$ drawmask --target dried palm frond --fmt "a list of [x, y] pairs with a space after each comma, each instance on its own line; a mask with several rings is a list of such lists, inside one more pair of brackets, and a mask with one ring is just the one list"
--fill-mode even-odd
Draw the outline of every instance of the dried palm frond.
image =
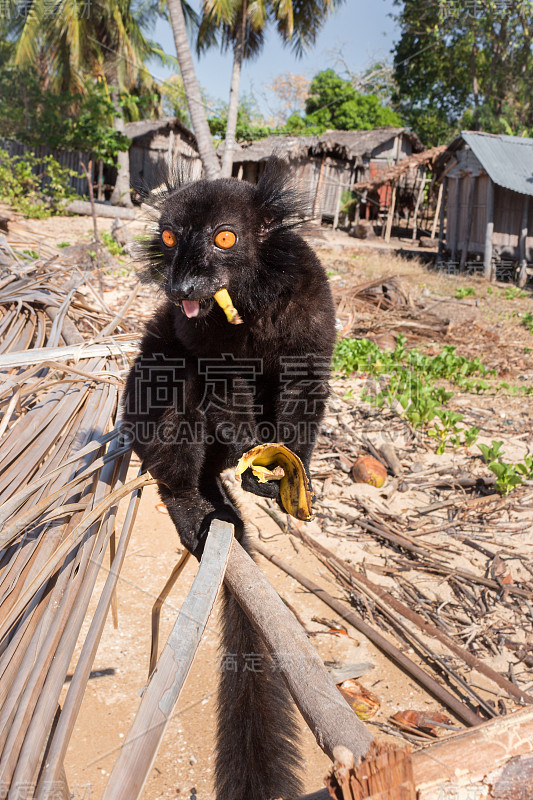
[[[117, 424], [120, 388], [129, 365], [125, 351], [131, 352], [137, 344], [124, 319], [137, 290], [115, 316], [81, 273], [68, 272], [53, 264], [22, 255], [3, 241], [0, 245], [13, 261], [0, 277], [0, 782], [3, 787], [35, 786], [35, 793], [45, 791], [41, 776], [45, 758], [55, 780], [64, 781], [62, 761], [80, 705], [132, 529], [142, 487], [153, 480], [144, 474], [126, 483], [131, 451]], [[59, 697], [108, 545], [113, 540], [118, 503], [129, 495], [130, 502], [114, 558], [68, 692], [64, 707], [58, 715]]]

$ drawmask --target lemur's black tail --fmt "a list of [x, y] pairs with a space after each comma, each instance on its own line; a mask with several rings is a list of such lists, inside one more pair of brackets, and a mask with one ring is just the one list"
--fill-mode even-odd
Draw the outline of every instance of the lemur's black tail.
[[[299, 734], [291, 697], [262, 641], [227, 588], [223, 587], [222, 599], [222, 632], [220, 650], [220, 675], [218, 705], [218, 727], [215, 782], [217, 800], [270, 800], [281, 797], [288, 798], [301, 794], [301, 784], [297, 774], [301, 761], [299, 755]], [[242, 539], [241, 544], [250, 550]]]

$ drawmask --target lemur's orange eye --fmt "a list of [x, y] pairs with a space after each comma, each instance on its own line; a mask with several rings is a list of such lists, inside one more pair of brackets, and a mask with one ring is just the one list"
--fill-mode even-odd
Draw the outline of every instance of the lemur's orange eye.
[[174, 233], [170, 229], [166, 229], [162, 231], [161, 237], [164, 244], [168, 247], [172, 247], [176, 245], [177, 239]]
[[215, 237], [215, 243], [219, 248], [224, 249], [228, 249], [234, 246], [236, 242], [236, 235], [232, 231], [228, 230], [221, 230]]

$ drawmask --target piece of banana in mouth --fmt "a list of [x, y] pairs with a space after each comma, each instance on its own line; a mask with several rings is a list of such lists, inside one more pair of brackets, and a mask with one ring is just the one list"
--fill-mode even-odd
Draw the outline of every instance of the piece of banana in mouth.
[[229, 323], [236, 325], [244, 323], [235, 307], [233, 305], [230, 295], [226, 289], [221, 289], [214, 294], [214, 299], [224, 312]]

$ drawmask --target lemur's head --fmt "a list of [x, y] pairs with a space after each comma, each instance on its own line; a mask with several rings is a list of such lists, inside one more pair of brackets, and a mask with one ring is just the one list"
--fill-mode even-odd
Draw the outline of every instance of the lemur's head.
[[157, 231], [144, 247], [145, 277], [159, 284], [169, 299], [181, 308], [188, 319], [206, 316], [214, 305], [213, 296], [221, 287], [228, 290], [238, 309], [244, 311], [256, 306], [262, 292], [268, 301], [270, 279], [276, 275], [278, 286], [283, 287], [288, 277], [290, 256], [285, 253], [287, 236], [295, 225], [302, 221], [304, 215], [297, 197], [288, 185], [289, 167], [278, 158], [271, 158], [267, 163], [262, 177], [257, 186], [235, 179], [202, 180], [178, 186], [169, 186], [166, 191], [157, 193], [153, 204], [158, 212]]

